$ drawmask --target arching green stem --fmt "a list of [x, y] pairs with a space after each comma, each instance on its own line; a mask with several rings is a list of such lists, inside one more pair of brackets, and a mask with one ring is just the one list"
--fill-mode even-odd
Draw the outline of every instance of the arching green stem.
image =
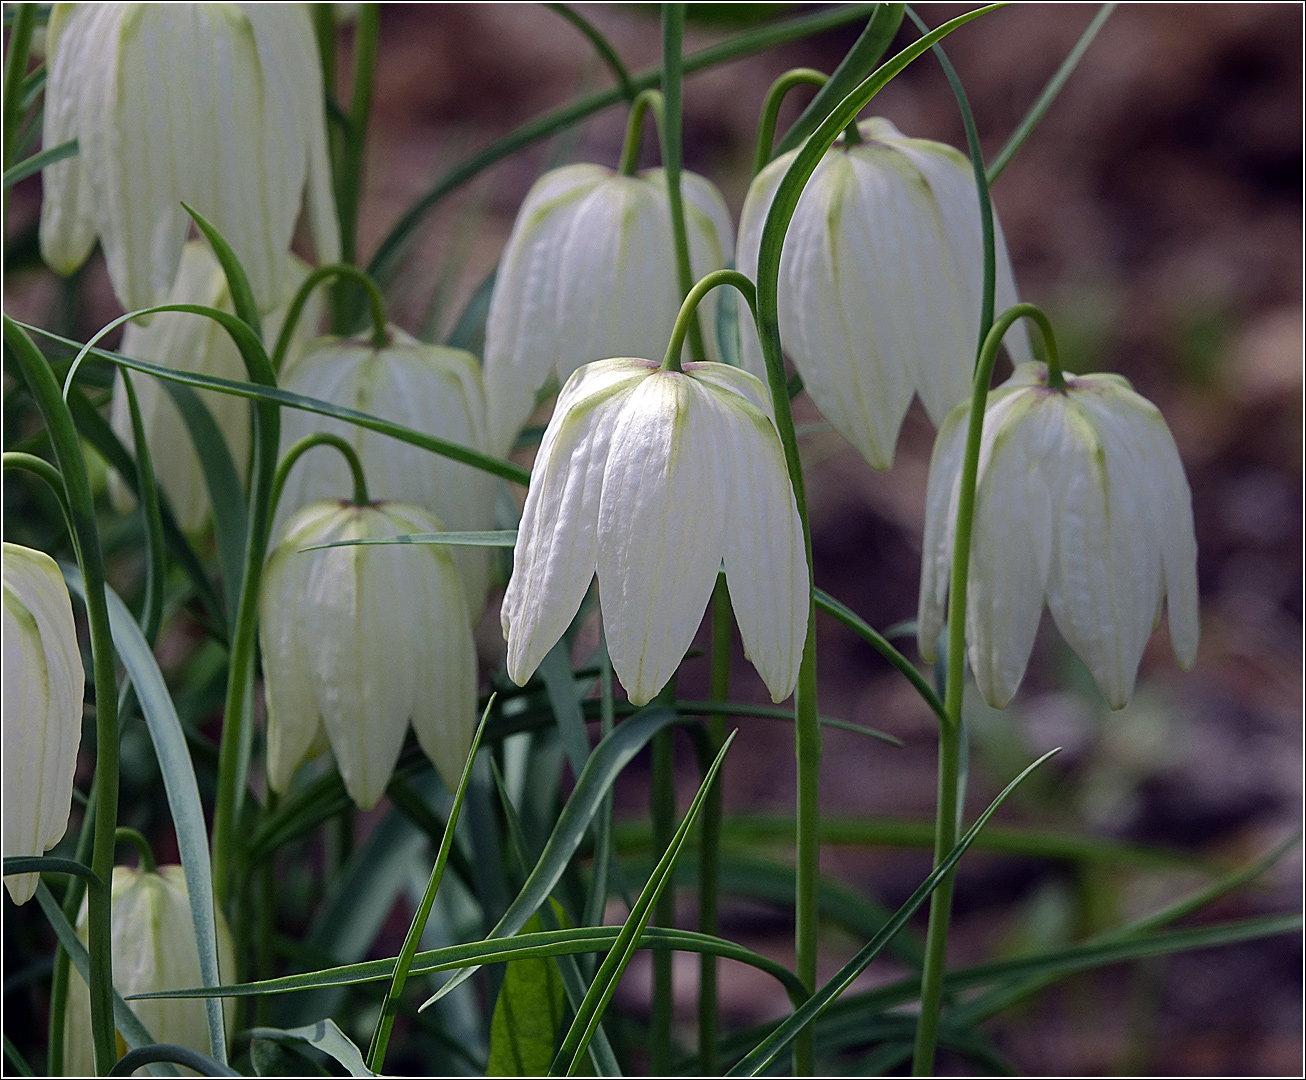
[[62, 511], [69, 534], [75, 548], [76, 538], [62, 476], [56, 467], [44, 459], [28, 453], [13, 451], [3, 452], [3, 471], [7, 472], [16, 469], [30, 473], [43, 481], [54, 495]]
[[680, 356], [685, 337], [694, 323], [694, 318], [698, 304], [714, 288], [721, 285], [732, 285], [740, 292], [756, 317], [756, 291], [752, 281], [741, 272], [730, 269], [721, 269], [707, 274], [690, 289], [682, 305], [673, 328], [669, 344], [661, 366], [662, 370], [681, 371]]
[[129, 843], [137, 850], [139, 858], [139, 869], [144, 872], [154, 872], [156, 868], [156, 863], [152, 848], [147, 838], [139, 830], [121, 826], [116, 829], [115, 836], [115, 844]]
[[[1040, 329], [1048, 358], [1048, 387], [1059, 391], [1065, 387], [1055, 341], [1047, 316], [1033, 304], [1019, 303], [1006, 311], [995, 321], [982, 346], [974, 378], [964, 460], [960, 479], [948, 603], [947, 672], [944, 701], [946, 720], [940, 723], [939, 779], [934, 852], [936, 866], [955, 848], [960, 831], [957, 795], [961, 745], [961, 715], [966, 659], [965, 626], [970, 551], [980, 450], [986, 402], [997, 352], [1007, 331], [1020, 317], [1030, 318]], [[913, 1064], [913, 1076], [932, 1076], [955, 873], [947, 875], [932, 896], [922, 977], [921, 1004]]]
[[[784, 73], [775, 80], [769, 89], [763, 103], [755, 146], [753, 176], [759, 174], [771, 159], [779, 108], [788, 92], [799, 85], [808, 85], [822, 88], [828, 83], [830, 77], [819, 71], [809, 68], [794, 68]], [[852, 145], [863, 141], [854, 118], [845, 129], [845, 140]]]
[[[790, 406], [780, 340], [778, 306], [780, 256], [785, 234], [807, 181], [839, 135], [886, 83], [937, 41], [969, 21], [996, 8], [991, 6], [965, 13], [924, 36], [881, 65], [834, 108], [799, 149], [777, 189], [763, 229], [759, 250], [756, 317], [778, 429], [803, 528], [809, 579], [812, 572], [812, 549], [802, 470]], [[821, 738], [816, 688], [815, 621], [813, 604], [809, 611], [808, 627], [795, 698], [795, 742], [798, 788], [796, 823], [796, 955], [798, 976], [810, 990], [815, 987], [817, 931], [817, 889], [819, 873], [819, 778]], [[810, 1074], [814, 1068], [814, 1041], [809, 1027], [795, 1039], [795, 1074]]]
[[[119, 782], [117, 702], [115, 659], [108, 618], [103, 559], [96, 520], [95, 507], [77, 431], [48, 362], [21, 328], [4, 314], [2, 332], [45, 423], [63, 482], [78, 562], [86, 588], [86, 608], [93, 663], [96, 722], [96, 817], [91, 869], [102, 882], [110, 882], [113, 868]], [[111, 914], [108, 889], [92, 889], [88, 896], [88, 948], [90, 959], [90, 1010], [97, 1071], [103, 1075], [117, 1059], [112, 994]]]
[[621, 156], [618, 166], [618, 174], [625, 176], [634, 176], [637, 170], [645, 113], [652, 110], [659, 135], [660, 144], [665, 142], [664, 130], [665, 105], [663, 96], [658, 90], [650, 89], [638, 94], [631, 103]]
[[302, 454], [315, 447], [325, 445], [333, 447], [344, 456], [352, 474], [354, 486], [353, 503], [362, 507], [370, 503], [363, 470], [355, 449], [342, 437], [333, 433], [317, 432], [302, 438], [290, 447], [280, 461], [273, 479], [270, 497], [269, 516], [275, 516], [280, 496], [289, 473]]
[[607, 38], [583, 16], [562, 3], [546, 3], [545, 6], [573, 25], [591, 42], [599, 56], [607, 65], [615, 77], [623, 97], [628, 101], [633, 101], [637, 93], [628, 70]]
[[[685, 3], [664, 3], [662, 10], [663, 46], [663, 81], [664, 107], [662, 127], [662, 153], [676, 256], [678, 279], [682, 295], [687, 295], [694, 283], [688, 242], [681, 183], [683, 151], [682, 136], [683, 27], [685, 14]], [[702, 332], [698, 320], [694, 318], [689, 327], [690, 354], [694, 361], [700, 362], [706, 359]]]
[[358, 267], [347, 263], [338, 263], [319, 267], [307, 276], [296, 292], [289, 307], [270, 358], [273, 370], [279, 373], [308, 299], [314, 289], [328, 278], [347, 278], [361, 285], [367, 294], [370, 307], [373, 331], [371, 342], [374, 348], [384, 348], [389, 339], [384, 298], [376, 284], [366, 272]]

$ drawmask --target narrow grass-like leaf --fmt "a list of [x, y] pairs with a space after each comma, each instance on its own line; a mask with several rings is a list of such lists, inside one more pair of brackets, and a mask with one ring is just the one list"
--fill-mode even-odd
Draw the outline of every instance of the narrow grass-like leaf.
[[472, 294], [450, 333], [446, 342], [449, 347], [466, 350], [479, 357], [484, 351], [485, 328], [497, 273], [497, 265], [480, 283]]
[[73, 138], [37, 153], [13, 165], [3, 173], [3, 187], [8, 188], [48, 166], [76, 155], [79, 150], [78, 140]]
[[402, 534], [390, 537], [370, 538], [339, 541], [304, 547], [296, 550], [303, 552], [339, 547], [403, 544], [424, 544], [461, 546], [514, 547], [518, 531], [512, 530]]
[[117, 1061], [108, 1072], [107, 1076], [132, 1076], [137, 1069], [149, 1064], [164, 1062], [182, 1065], [203, 1076], [227, 1076], [236, 1077], [241, 1075], [230, 1067], [190, 1048], [174, 1044], [155, 1044], [130, 1051]]
[[849, 608], [820, 589], [814, 589], [814, 596], [817, 609], [826, 612], [870, 644], [909, 680], [941, 722], [949, 722], [943, 703], [936, 691], [912, 663], [889, 642], [887, 636], [879, 633]]
[[224, 272], [236, 316], [261, 338], [261, 324], [257, 307], [247, 275], [229, 244], [213, 224], [192, 207], [183, 202], [182, 206], [208, 242]]
[[627, 102], [633, 101], [638, 93], [631, 81], [629, 72], [621, 60], [612, 45], [602, 33], [580, 14], [562, 3], [546, 3], [544, 6], [559, 15], [578, 29], [591, 43], [599, 56], [612, 72], [624, 97]]
[[29, 1077], [37, 1075], [7, 1034], [3, 1038], [4, 1055], [9, 1061], [16, 1074]]
[[166, 570], [159, 496], [152, 460], [136, 393], [130, 375], [122, 372], [123, 386], [128, 400], [138, 478], [139, 501], [144, 521], [145, 561], [146, 566], [144, 596], [140, 623], [145, 639], [153, 646], [161, 624], [164, 580]]
[[175, 404], [186, 427], [199, 460], [213, 510], [214, 531], [222, 573], [223, 588], [227, 603], [227, 620], [234, 623], [244, 569], [244, 554], [248, 525], [244, 487], [226, 439], [208, 407], [190, 387], [166, 380], [163, 385]]
[[[42, 882], [37, 885], [35, 897], [61, 944], [83, 980], [89, 982], [89, 956], [85, 947], [46, 885]], [[115, 1026], [126, 1045], [133, 1049], [154, 1044], [154, 1039], [136, 1015], [117, 992], [113, 989], [112, 994]], [[177, 1075], [176, 1069], [164, 1069], [168, 1075]]]
[[592, 1037], [649, 920], [659, 897], [670, 881], [671, 873], [699, 814], [737, 732], [731, 732], [709, 769], [689, 809], [628, 917], [611, 949], [596, 973], [584, 1000], [559, 1050], [549, 1075], [558, 1075], [560, 1069], [567, 1075], [574, 1075], [579, 1067]]
[[486, 706], [475, 734], [449, 812], [448, 817], [424, 895], [415, 913], [397, 960], [392, 981], [375, 1028], [368, 1054], [367, 1065], [375, 1071], [383, 1066], [389, 1038], [413, 957], [416, 952], [447, 863], [472, 768], [494, 700], [493, 696]]
[[6, 856], [3, 860], [3, 874], [46, 873], [83, 877], [93, 884], [102, 884], [90, 867], [74, 860], [49, 856]]
[[749, 1053], [728, 1075], [755, 1075], [769, 1065], [797, 1035], [823, 1013], [860, 975], [950, 872], [995, 812], [1022, 781], [1040, 765], [1060, 750], [1054, 749], [1033, 762], [1005, 787], [951, 852], [945, 857], [877, 935], [829, 981]]
[[1037, 125], [1075, 69], [1102, 26], [1118, 5], [1114, 3], [1107, 3], [1102, 6], [1038, 97], [1024, 118], [989, 166], [987, 172], [988, 183], [993, 185]]
[[[594, 749], [572, 792], [540, 857], [518, 896], [487, 936], [491, 940], [516, 934], [548, 898], [580, 845], [590, 822], [615, 778], [654, 734], [675, 721], [677, 713], [663, 708], [646, 708], [623, 723]], [[471, 976], [475, 968], [466, 968], [452, 978], [421, 1007], [425, 1008]]]
[[877, 6], [865, 29], [825, 84], [781, 139], [771, 155], [772, 159], [799, 146], [846, 96], [873, 71], [895, 36], [903, 16], [904, 4], [886, 3]]
[[289, 1029], [258, 1027], [251, 1029], [249, 1033], [251, 1038], [306, 1044], [328, 1055], [342, 1066], [350, 1076], [370, 1077], [376, 1074], [367, 1069], [359, 1049], [331, 1019], [327, 1018], [305, 1026]]
[[575, 776], [581, 775], [590, 753], [590, 749], [581, 702], [581, 695], [577, 693], [577, 684], [571, 670], [568, 658], [569, 647], [565, 636], [546, 654], [537, 671], [545, 684], [546, 692], [568, 760]]
[[[168, 802], [185, 878], [198, 951], [201, 978], [206, 986], [220, 985], [216, 936], [214, 897], [205, 817], [183, 729], [154, 656], [131, 612], [112, 589], [105, 587], [111, 633], [116, 651], [134, 687], [154, 747]], [[207, 1003], [211, 1055], [221, 1062], [226, 1062], [226, 1041], [221, 1003], [212, 998]], [[71, 590], [84, 600], [85, 589], [80, 572], [73, 566], [60, 567]]]
[[[78, 431], [118, 473], [128, 487], [139, 497], [139, 484], [134, 461], [109, 424], [78, 388], [72, 387], [68, 396], [68, 404]], [[194, 550], [178, 525], [165, 495], [160, 494], [160, 507], [164, 539], [173, 558], [189, 578], [199, 599], [213, 620], [213, 632], [225, 643], [227, 632], [225, 609]]]
[[[366, 413], [264, 384], [224, 379], [195, 373], [178, 371], [97, 348], [89, 348], [87, 355], [132, 369], [198, 388], [213, 390], [263, 402], [269, 402], [343, 420], [464, 463], [524, 486], [529, 482], [529, 471], [513, 463], [492, 457], [465, 446], [419, 432]], [[76, 342], [33, 325], [17, 323], [23, 329], [72, 348], [83, 348]], [[196, 310], [194, 305], [165, 305], [152, 310]]]

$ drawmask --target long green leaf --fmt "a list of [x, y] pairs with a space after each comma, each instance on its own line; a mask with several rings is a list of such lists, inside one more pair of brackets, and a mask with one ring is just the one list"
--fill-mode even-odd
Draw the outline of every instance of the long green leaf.
[[[595, 748], [579, 778], [538, 861], [519, 894], [486, 939], [491, 940], [516, 934], [552, 893], [583, 838], [591, 820], [601, 804], [605, 793], [620, 772], [653, 735], [678, 719], [675, 711], [659, 708], [646, 708], [623, 723]], [[421, 1007], [425, 1008], [473, 975], [475, 968], [470, 966], [454, 976]]]
[[588, 688], [584, 687], [580, 694], [568, 660], [568, 643], [564, 636], [546, 655], [539, 665], [538, 672], [545, 684], [547, 695], [567, 757], [576, 776], [581, 775], [590, 752], [581, 698]]
[[[539, 1076], [546, 1071], [552, 1058], [566, 1003], [566, 993], [559, 970], [552, 959], [515, 960], [507, 965], [491, 1023], [489, 1062], [486, 1072], [488, 1076]], [[527, 929], [537, 931], [542, 929], [538, 913], [527, 923]]]
[[[38, 884], [35, 897], [61, 944], [83, 980], [89, 983], [89, 956], [85, 947], [44, 882]], [[113, 989], [112, 993], [115, 1027], [128, 1047], [134, 1049], [153, 1044], [155, 1040], [136, 1015], [117, 992]], [[165, 1069], [166, 1075], [177, 1075], [176, 1069]]]
[[47, 856], [6, 856], [3, 860], [3, 874], [46, 873], [83, 877], [93, 884], [102, 884], [90, 867], [74, 860]]
[[108, 1071], [108, 1076], [132, 1076], [138, 1068], [154, 1063], [164, 1062], [183, 1065], [202, 1076], [229, 1076], [236, 1077], [241, 1075], [230, 1067], [188, 1047], [172, 1044], [155, 1044], [129, 1051]]
[[565, 1075], [574, 1075], [582, 1062], [590, 1041], [653, 913], [654, 907], [670, 880], [671, 874], [737, 732], [731, 732], [707, 772], [691, 805], [636, 902], [611, 949], [596, 973], [589, 990], [559, 1050], [550, 1075], [557, 1075], [559, 1068], [565, 1069]]
[[419, 544], [465, 546], [511, 547], [516, 544], [517, 530], [482, 531], [402, 534], [396, 536], [339, 541], [303, 547], [297, 550], [303, 552], [336, 547]]
[[327, 1018], [308, 1025], [292, 1029], [257, 1027], [250, 1030], [249, 1034], [251, 1038], [303, 1044], [309, 1045], [331, 1057], [347, 1070], [348, 1075], [366, 1077], [377, 1075], [366, 1068], [360, 1049], [340, 1030], [333, 1020]]
[[73, 138], [29, 157], [13, 165], [3, 173], [3, 187], [8, 188], [49, 165], [76, 155], [79, 150], [78, 140]]
[[820, 1016], [860, 975], [950, 872], [996, 811], [1021, 782], [1040, 765], [1060, 751], [1054, 749], [1036, 760], [1007, 785], [955, 847], [939, 864], [878, 934], [827, 983], [755, 1047], [728, 1075], [754, 1075], [766, 1068], [797, 1035]]
[[904, 5], [899, 3], [884, 3], [877, 6], [865, 29], [825, 84], [775, 147], [772, 158], [796, 148], [855, 87], [871, 74], [894, 38], [903, 17]]
[[[151, 737], [163, 781], [180, 853], [198, 950], [201, 978], [206, 986], [218, 986], [221, 981], [218, 964], [213, 886], [210, 867], [206, 821], [183, 729], [156, 661], [131, 612], [112, 589], [105, 587], [110, 627], [115, 649], [134, 687]], [[211, 999], [207, 1004], [211, 1055], [220, 1062], [226, 1063], [226, 1039], [220, 1002]], [[80, 573], [74, 566], [61, 566], [68, 587], [84, 600], [86, 591]]]
[[[191, 386], [276, 404], [343, 420], [464, 463], [522, 485], [529, 484], [529, 472], [516, 464], [492, 457], [467, 447], [398, 425], [366, 413], [263, 384], [224, 379], [195, 373], [178, 371], [97, 348], [90, 348], [88, 356]], [[76, 349], [84, 348], [79, 343], [35, 326], [18, 322], [19, 327], [45, 338]], [[192, 306], [166, 305], [161, 310], [192, 310]]]

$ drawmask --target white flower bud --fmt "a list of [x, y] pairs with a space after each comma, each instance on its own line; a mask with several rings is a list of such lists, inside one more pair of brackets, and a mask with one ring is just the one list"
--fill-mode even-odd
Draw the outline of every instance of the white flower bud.
[[[485, 408], [480, 367], [474, 356], [463, 351], [423, 343], [393, 328], [387, 345], [379, 350], [365, 340], [328, 338], [317, 341], [284, 375], [284, 389], [356, 409], [478, 451], [486, 451]], [[453, 531], [480, 531], [494, 528], [495, 478], [484, 471], [349, 423], [298, 410], [282, 410], [281, 450], [283, 454], [300, 438], [319, 431], [337, 434], [353, 446], [361, 462], [371, 498], [412, 504], [427, 510]], [[278, 505], [272, 536], [279, 536], [283, 525], [295, 511], [313, 501], [343, 497], [353, 485], [344, 457], [328, 448], [306, 453], [290, 473]], [[459, 546], [447, 549], [464, 578], [470, 616], [479, 618], [488, 584], [491, 548]]]
[[[903, 137], [889, 121], [877, 117], [858, 125], [866, 141], [853, 146], [837, 142], [818, 165], [799, 200], [782, 249], [778, 295], [781, 341], [813, 401], [827, 419], [875, 469], [890, 467], [900, 427], [914, 391], [937, 426], [953, 406], [967, 398], [977, 349], [983, 282], [983, 253], [979, 205], [970, 160], [946, 144]], [[762, 232], [774, 195], [798, 151], [792, 151], [771, 162], [752, 182], [741, 216], [738, 263], [741, 271], [755, 280]], [[996, 217], [996, 311], [1002, 312], [1017, 301], [1010, 262]], [[766, 379], [760, 343], [747, 307], [740, 307], [743, 366]], [[1024, 329], [1008, 334], [1005, 342], [1015, 363], [1032, 359]]]
[[[131, 373], [155, 475], [182, 529], [192, 533], [204, 527], [211, 505], [204, 474], [187, 427], [167, 388], [155, 376]], [[148, 325], [128, 324], [119, 351], [125, 356], [189, 372], [240, 381], [250, 381], [241, 353], [225, 329], [214, 320], [192, 313], [164, 312], [152, 318]], [[186, 244], [168, 302], [204, 305], [230, 312], [234, 309], [224, 273], [207, 244], [197, 241]], [[239, 476], [244, 479], [250, 450], [250, 400], [234, 395], [198, 389], [199, 394], [225, 438]], [[125, 446], [134, 450], [134, 436], [128, 399], [120, 371], [115, 377], [111, 410], [111, 426]], [[316, 331], [323, 309], [321, 291], [315, 290], [305, 305], [291, 343], [289, 358], [293, 359]], [[135, 505], [135, 497], [116, 471], [110, 473], [110, 492], [115, 508], [125, 513]], [[288, 302], [262, 319], [264, 341], [275, 343], [287, 313]], [[296, 288], [308, 274], [305, 263], [288, 255], [284, 276]]]
[[[1166, 602], [1172, 645], [1181, 668], [1195, 663], [1199, 632], [1196, 550], [1190, 492], [1173, 438], [1158, 410], [1116, 375], [1067, 376], [1064, 392], [1048, 388], [1045, 365], [1029, 362], [989, 395], [984, 421], [973, 522], [966, 616], [970, 663], [985, 699], [996, 708], [1006, 706], [1023, 678], [1045, 600], [1063, 637], [1087, 664], [1112, 709], [1123, 708], [1132, 694], [1142, 653]], [[951, 412], [939, 429], [929, 473], [919, 613], [919, 646], [923, 657], [932, 660], [945, 617], [960, 477], [968, 424], [969, 402]]]
[[[113, 872], [111, 894], [111, 935], [114, 989], [122, 996], [203, 986], [185, 874], [181, 865], [165, 865], [152, 872], [117, 865]], [[132, 1009], [157, 1042], [183, 1046], [207, 1055], [211, 1050], [205, 1000], [197, 999], [145, 999], [129, 1002]], [[95, 1066], [91, 1028], [89, 993], [80, 974], [71, 974], [64, 1040], [66, 1076], [95, 1076]], [[234, 981], [236, 970], [231, 933], [220, 910], [215, 909], [219, 977], [225, 984]], [[236, 1017], [236, 999], [225, 998], [223, 1007], [225, 1026], [230, 1032]], [[87, 905], [84, 899], [77, 926], [80, 939], [87, 941]], [[143, 1067], [133, 1075], [148, 1075]]]
[[[486, 326], [485, 373], [491, 446], [505, 454], [534, 406], [536, 393], [555, 373], [560, 383], [585, 362], [618, 356], [662, 356], [684, 297], [678, 280], [665, 172], [657, 168], [629, 177], [597, 164], [576, 164], [545, 173], [527, 195], [501, 259]], [[726, 206], [715, 186], [701, 176], [686, 172], [681, 177], [691, 267], [695, 280], [728, 264], [733, 254], [733, 230]], [[716, 358], [714, 293], [700, 305], [709, 357]]]
[[[85, 677], [76, 635], [69, 593], [56, 563], [45, 553], [7, 542], [3, 544], [3, 851], [6, 856], [40, 856], [64, 837], [70, 812], [74, 773], [82, 729], [82, 711]], [[6, 875], [4, 882], [16, 904], [24, 903], [34, 894], [39, 874]]]
[[605, 630], [615, 671], [633, 703], [644, 705], [666, 684], [685, 654], [700, 623], [723, 559], [731, 598], [746, 652], [777, 702], [792, 693], [797, 677], [811, 604], [802, 528], [766, 389], [746, 371], [716, 363], [689, 363], [676, 373], [643, 359], [621, 358], [594, 362], [575, 372], [564, 387], [536, 458], [514, 554], [514, 571], [501, 608], [511, 678], [523, 685], [572, 620], [597, 570]]
[[267, 704], [267, 768], [272, 789], [282, 792], [324, 729], [347, 790], [359, 807], [371, 808], [385, 792], [410, 720], [420, 744], [452, 791], [459, 779], [477, 724], [476, 659], [462, 581], [448, 549], [439, 545], [352, 546], [300, 552], [301, 547], [338, 541], [440, 531], [440, 523], [423, 509], [398, 503], [358, 506], [339, 501], [313, 503], [292, 517], [264, 572], [260, 600], [260, 632]]
[[171, 289], [191, 222], [182, 201], [207, 218], [229, 242], [247, 274], [260, 309], [269, 311], [288, 297], [285, 262], [305, 194], [317, 258], [324, 263], [339, 259], [339, 240], [326, 146], [323, 86], [315, 39], [306, 10], [296, 4], [57, 4], [49, 29], [49, 65], [43, 145], [50, 147], [76, 137], [80, 153], [45, 168], [40, 240], [44, 258], [55, 271], [68, 274], [82, 264], [99, 236], [115, 292], [128, 311], [161, 302]]

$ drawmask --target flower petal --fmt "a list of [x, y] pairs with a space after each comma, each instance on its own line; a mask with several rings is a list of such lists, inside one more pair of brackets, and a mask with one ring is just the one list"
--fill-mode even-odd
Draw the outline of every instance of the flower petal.
[[719, 479], [726, 448], [720, 444], [709, 391], [695, 384], [691, 376], [679, 372], [656, 371], [638, 384], [624, 402], [611, 436], [599, 508], [597, 559], [601, 606], [613, 667], [633, 704], [645, 705], [671, 678], [697, 631], [722, 560], [725, 491]]
[[969, 417], [969, 403], [960, 404], [945, 418], [936, 436], [928, 474], [924, 531], [922, 543], [921, 581], [918, 605], [918, 649], [923, 659], [932, 663], [937, 657], [936, 645], [946, 619], [947, 599], [951, 569], [959, 479], [963, 463]]
[[594, 576], [597, 562], [599, 506], [609, 446], [616, 421], [632, 389], [656, 369], [650, 361], [617, 359], [593, 363], [575, 373], [564, 387], [537, 454], [514, 551], [514, 569], [502, 604], [502, 626], [508, 641], [507, 673], [522, 686], [570, 624]]

